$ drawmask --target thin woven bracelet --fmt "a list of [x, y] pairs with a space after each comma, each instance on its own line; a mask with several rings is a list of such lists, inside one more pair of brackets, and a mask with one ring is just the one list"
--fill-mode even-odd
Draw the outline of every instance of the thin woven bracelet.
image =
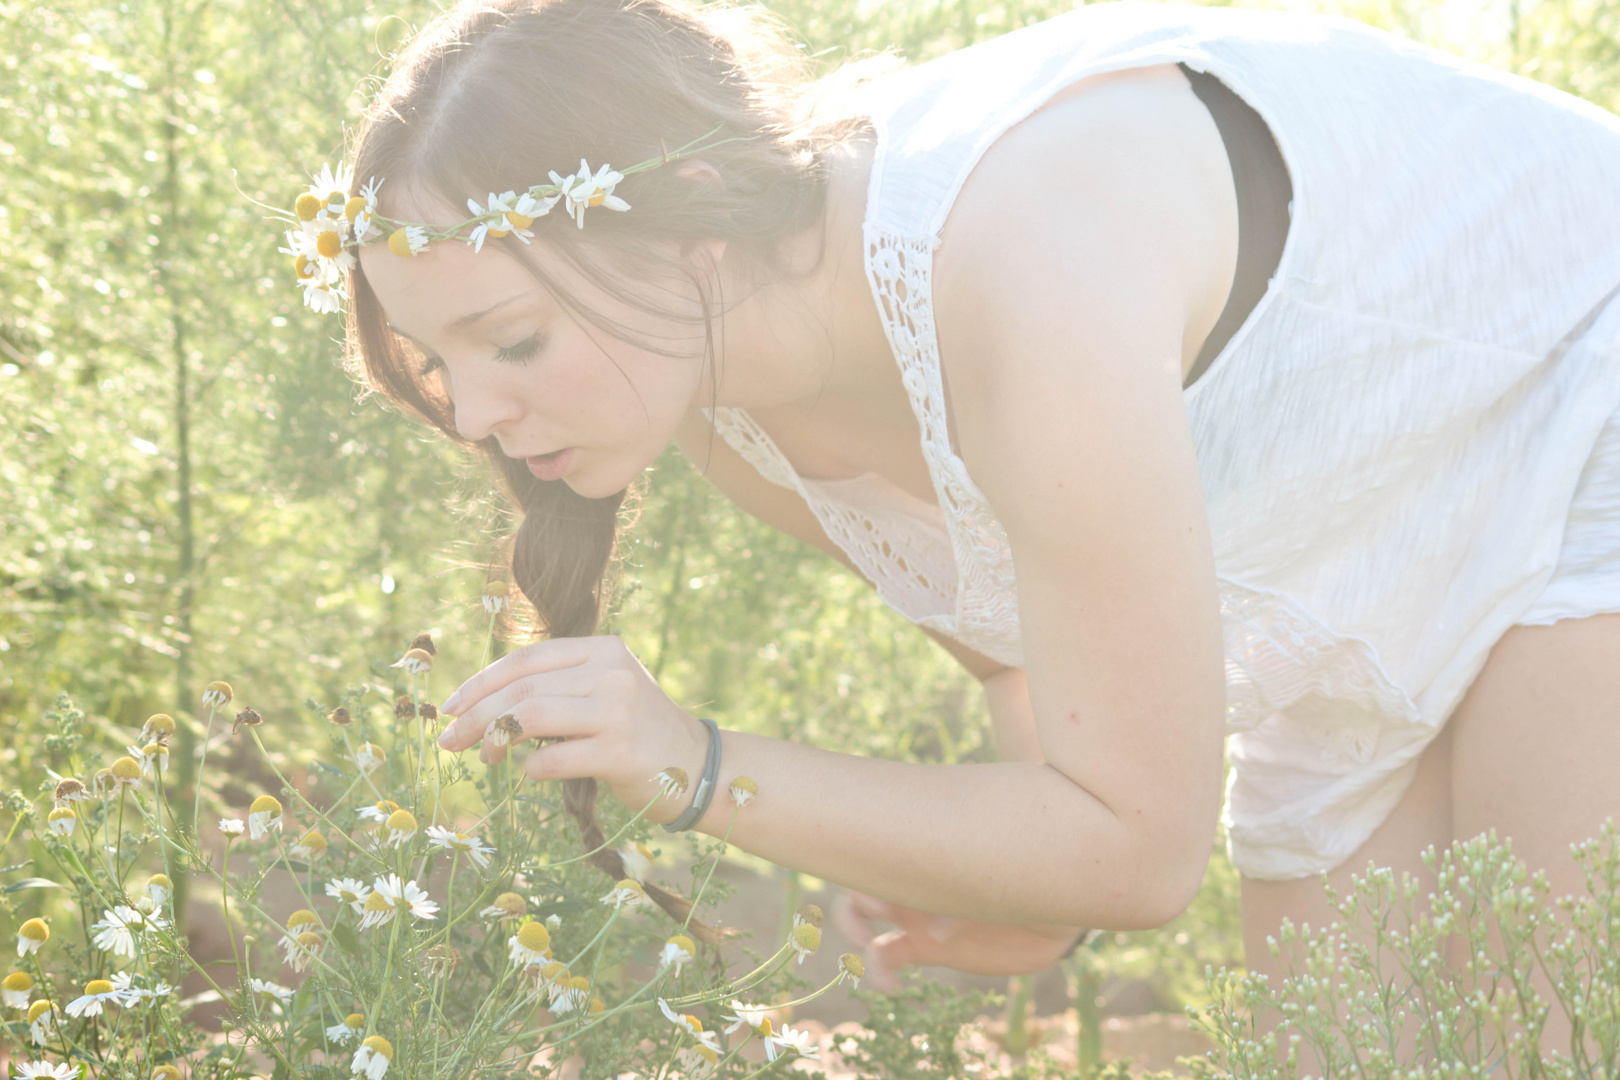
[[709, 718], [699, 718], [709, 732], [709, 742], [704, 772], [698, 783], [692, 804], [673, 822], [664, 826], [665, 830], [672, 833], [689, 830], [697, 823], [708, 809], [718, 778], [722, 752], [720, 732], [716, 723]]

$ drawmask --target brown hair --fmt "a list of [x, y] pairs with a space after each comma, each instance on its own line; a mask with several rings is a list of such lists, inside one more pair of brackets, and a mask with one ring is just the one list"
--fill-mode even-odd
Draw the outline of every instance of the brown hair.
[[[804, 60], [757, 12], [671, 0], [479, 0], [461, 4], [433, 20], [400, 56], [358, 130], [353, 154], [356, 178], [385, 177], [384, 197], [413, 192], [459, 207], [469, 194], [523, 189], [580, 160], [628, 164], [658, 157], [695, 140], [720, 144], [700, 155], [719, 175], [719, 185], [665, 167], [634, 174], [617, 188], [634, 209], [629, 214], [597, 213], [581, 231], [560, 211], [534, 221], [535, 236], [607, 294], [653, 314], [672, 314], [626, 283], [674, 275], [692, 282], [701, 301], [710, 370], [715, 371], [713, 323], [723, 309], [708, 278], [686, 259], [657, 256], [648, 242], [680, 248], [707, 237], [725, 240], [729, 257], [762, 279], [792, 273], [778, 254], [781, 238], [819, 223], [826, 199], [829, 150], [863, 126], [859, 118], [818, 108]], [[523, 461], [504, 457], [493, 437], [481, 443], [523, 519], [510, 540], [512, 574], [547, 636], [586, 636], [598, 629], [624, 492], [599, 500], [576, 495], [563, 481], [537, 480]], [[350, 362], [373, 389], [457, 439], [450, 401], [418, 375], [414, 349], [393, 331], [358, 266], [350, 281]], [[580, 823], [587, 850], [604, 843], [594, 812], [596, 781], [565, 781], [565, 802]], [[568, 294], [511, 236], [499, 241], [573, 312], [609, 334], [625, 336]], [[614, 879], [625, 875], [618, 852], [604, 848], [591, 860]], [[647, 891], [682, 919], [684, 900]]]

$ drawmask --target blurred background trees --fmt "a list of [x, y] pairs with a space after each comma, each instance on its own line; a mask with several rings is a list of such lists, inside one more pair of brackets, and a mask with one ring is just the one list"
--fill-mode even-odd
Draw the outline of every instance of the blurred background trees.
[[[343, 125], [353, 123], [390, 52], [435, 10], [424, 0], [0, 0], [0, 725], [0, 785], [34, 792], [45, 777], [36, 721], [60, 690], [70, 691], [102, 731], [135, 727], [156, 710], [190, 718], [202, 683], [222, 677], [266, 717], [272, 743], [299, 757], [308, 700], [334, 702], [359, 671], [388, 693], [397, 674], [382, 665], [417, 631], [434, 629], [449, 657], [440, 672], [471, 671], [483, 642], [479, 562], [502, 523], [480, 472], [440, 439], [358, 396], [340, 365], [339, 323], [305, 313], [259, 202], [285, 206], [310, 172], [341, 155]], [[639, 522], [627, 539], [624, 585], [614, 622], [676, 699], [731, 726], [857, 752], [929, 761], [985, 760], [993, 754], [977, 689], [946, 655], [837, 564], [737, 513], [673, 453], [650, 474]], [[1287, 6], [1336, 11], [1526, 74], [1613, 108], [1620, 104], [1620, 0], [1306, 0]], [[1068, 0], [777, 0], [770, 4], [823, 66], [887, 46], [918, 62], [1068, 9]], [[1118, 949], [1120, 956], [1233, 958], [1231, 870], [1219, 859], [1199, 927]]]

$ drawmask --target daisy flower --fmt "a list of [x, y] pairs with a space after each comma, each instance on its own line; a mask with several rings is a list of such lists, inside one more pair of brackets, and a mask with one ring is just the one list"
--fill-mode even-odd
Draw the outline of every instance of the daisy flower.
[[84, 802], [89, 801], [91, 797], [82, 782], [75, 778], [69, 777], [61, 780], [56, 786], [53, 796], [55, 806], [60, 808], [74, 802]]
[[410, 225], [396, 229], [388, 238], [388, 248], [394, 255], [402, 257], [414, 257], [427, 249], [428, 239], [425, 229], [419, 226]]
[[481, 599], [482, 605], [487, 614], [494, 615], [508, 609], [510, 605], [510, 584], [504, 581], [490, 581], [483, 589]]
[[16, 971], [9, 974], [0, 982], [0, 1002], [6, 1007], [20, 1010], [28, 1008], [30, 999], [34, 986], [34, 980], [25, 972]]
[[507, 212], [513, 209], [511, 203], [515, 198], [515, 192], [508, 192], [500, 196], [490, 193], [487, 207], [481, 205], [475, 200], [469, 198], [467, 205], [473, 217], [483, 219], [499, 214], [495, 221], [480, 220], [468, 236], [467, 243], [474, 247], [475, 253], [479, 252], [485, 239], [497, 239], [506, 236], [511, 230], [505, 216]]
[[75, 1080], [79, 1073], [79, 1067], [76, 1063], [65, 1062], [54, 1065], [46, 1061], [14, 1062], [17, 1080], [71, 1080]]
[[[335, 173], [329, 165], [323, 163], [321, 172], [313, 176], [313, 181], [307, 191], [317, 202], [318, 209], [333, 215], [342, 214], [348, 198], [347, 192], [353, 185], [353, 173], [348, 165], [341, 163]], [[302, 219], [304, 203], [300, 197], [298, 214]]]
[[688, 778], [684, 769], [675, 766], [671, 766], [654, 775], [650, 780], [658, 785], [664, 797], [675, 797], [686, 791], [688, 784]]
[[591, 997], [590, 980], [583, 976], [570, 976], [556, 981], [552, 988], [553, 996], [548, 1008], [555, 1016], [559, 1017], [582, 1011], [587, 1007]]
[[145, 892], [154, 904], [160, 907], [167, 902], [172, 894], [172, 884], [169, 878], [164, 873], [156, 873], [149, 877], [145, 887]]
[[792, 1050], [802, 1057], [812, 1059], [819, 1059], [819, 1046], [814, 1042], [811, 1033], [805, 1029], [794, 1029], [784, 1024], [779, 1033], [765, 1037], [767, 1053], [774, 1061], [775, 1054], [771, 1052], [773, 1042], [776, 1050]]
[[411, 648], [397, 661], [391, 667], [403, 668], [406, 673], [414, 675], [421, 674], [431, 671], [433, 658], [426, 650], [419, 648]]
[[273, 796], [266, 794], [255, 799], [251, 805], [247, 821], [251, 840], [262, 840], [270, 829], [281, 831], [282, 825], [283, 805]]
[[730, 796], [738, 808], [745, 806], [751, 801], [758, 796], [758, 786], [752, 779], [745, 776], [739, 776], [732, 781], [728, 788]]
[[139, 765], [142, 776], [160, 774], [165, 770], [168, 763], [169, 749], [163, 742], [153, 741], [141, 746], [130, 745], [126, 747], [128, 753]]
[[135, 957], [135, 934], [150, 929], [162, 929], [166, 924], [160, 915], [144, 914], [135, 908], [124, 905], [119, 905], [106, 911], [103, 918], [92, 925], [90, 929], [94, 932], [93, 944], [98, 949], [131, 958]]
[[374, 744], [366, 742], [356, 751], [355, 762], [362, 772], [369, 773], [373, 771], [386, 760], [386, 753]]
[[484, 842], [481, 838], [458, 832], [447, 827], [439, 826], [431, 826], [426, 830], [430, 844], [450, 851], [464, 853], [481, 869], [487, 869], [490, 864], [490, 856], [495, 853], [495, 849]]
[[484, 738], [490, 745], [498, 747], [507, 746], [512, 740], [522, 736], [522, 727], [520, 722], [512, 713], [505, 713], [495, 719], [486, 730]]
[[789, 943], [798, 956], [798, 962], [801, 966], [804, 959], [813, 954], [819, 947], [821, 940], [821, 932], [819, 927], [807, 923], [796, 926], [790, 934]]
[[124, 991], [119, 990], [110, 981], [103, 979], [95, 979], [85, 985], [83, 994], [68, 1004], [66, 1010], [68, 1015], [74, 1017], [93, 1017], [102, 1014], [104, 1004], [109, 1002], [116, 1005], [124, 1004]]
[[294, 990], [275, 983], [257, 978], [250, 978], [250, 987], [253, 992], [272, 998], [283, 1005], [290, 1003], [295, 994]]
[[305, 972], [313, 965], [324, 941], [319, 933], [307, 930], [299, 933], [291, 943], [287, 951], [287, 960], [295, 973]]
[[491, 904], [479, 912], [480, 917], [499, 920], [520, 918], [526, 913], [527, 905], [523, 897], [514, 892], [505, 892], [498, 895]]
[[231, 685], [227, 682], [217, 680], [207, 684], [201, 699], [203, 704], [212, 708], [218, 708], [227, 704], [232, 700], [234, 695]]
[[389, 800], [383, 799], [370, 806], [360, 808], [357, 812], [358, 816], [367, 821], [380, 824], [385, 823], [392, 814], [400, 809], [399, 805]]
[[858, 988], [860, 979], [864, 977], [864, 961], [861, 956], [851, 953], [845, 953], [840, 956], [839, 961], [841, 976], [840, 981], [847, 977], [853, 986]]
[[655, 854], [646, 844], [636, 842], [618, 848], [626, 876], [642, 882], [646, 881], [651, 869]]
[[678, 977], [684, 964], [695, 959], [696, 946], [689, 936], [678, 934], [668, 939], [662, 949], [659, 960], [659, 970], [673, 966]]
[[55, 835], [66, 837], [70, 837], [74, 834], [77, 823], [77, 814], [71, 807], [59, 806], [49, 812], [47, 819], [47, 827]]
[[562, 992], [562, 984], [570, 975], [566, 965], [559, 961], [551, 960], [536, 968], [532, 967], [526, 968], [525, 971], [535, 975], [536, 981], [535, 991], [547, 990], [549, 999], [554, 1001]]
[[428, 898], [428, 894], [413, 881], [405, 882], [395, 873], [375, 880], [373, 892], [366, 898], [362, 920], [362, 928], [370, 928], [388, 923], [402, 910], [417, 918], [427, 920], [432, 919], [438, 910], [438, 905]]
[[341, 310], [341, 303], [347, 296], [342, 289], [331, 284], [313, 279], [301, 280], [297, 283], [303, 290], [302, 303], [316, 313], [325, 314], [335, 313]]
[[513, 966], [522, 967], [543, 963], [550, 958], [550, 935], [546, 927], [540, 922], [527, 922], [522, 925], [514, 935], [509, 938], [509, 956]]
[[618, 881], [614, 888], [600, 899], [601, 904], [616, 907], [633, 907], [646, 900], [646, 894], [640, 883], [631, 877]]
[[30, 1038], [35, 1046], [44, 1046], [55, 1030], [59, 1013], [54, 1003], [48, 1000], [39, 1000], [29, 1006], [26, 1020], [30, 1028]]
[[361, 189], [360, 194], [346, 202], [344, 212], [351, 222], [354, 237], [358, 241], [364, 241], [370, 231], [373, 217], [376, 213], [378, 192], [383, 181], [373, 176]]
[[354, 1055], [351, 1066], [352, 1073], [356, 1076], [363, 1076], [370, 1080], [380, 1080], [386, 1074], [394, 1052], [392, 1044], [386, 1039], [380, 1036], [372, 1036], [365, 1039]]
[[341, 1044], [352, 1040], [356, 1040], [363, 1034], [365, 1025], [365, 1017], [363, 1013], [350, 1013], [342, 1022], [325, 1028], [325, 1034], [328, 1040]]
[[309, 829], [289, 850], [290, 854], [299, 858], [310, 860], [324, 854], [328, 849], [328, 843], [324, 835], [317, 829]]
[[364, 914], [364, 906], [371, 892], [371, 888], [354, 878], [341, 878], [329, 881], [325, 887], [326, 894], [342, 903], [347, 903], [356, 914]]
[[761, 1005], [748, 1005], [734, 998], [729, 1004], [733, 1014], [722, 1017], [724, 1021], [729, 1022], [729, 1026], [725, 1030], [729, 1033], [734, 1032], [741, 1026], [761, 1034], [768, 1034], [771, 1028], [768, 1016], [769, 1007]]
[[706, 1045], [682, 1048], [676, 1055], [677, 1064], [688, 1080], [706, 1080], [714, 1074], [718, 1061], [718, 1053]]
[[19, 957], [37, 952], [50, 936], [49, 928], [43, 920], [36, 917], [25, 921], [19, 928], [17, 935], [17, 953]]
[[165, 740], [173, 736], [176, 730], [176, 723], [172, 717], [164, 712], [151, 715], [143, 726], [140, 736], [140, 743]]
[[243, 835], [245, 831], [245, 823], [240, 819], [221, 819], [219, 825], [220, 832], [229, 840]]
[[630, 205], [621, 198], [613, 195], [614, 188], [624, 177], [605, 164], [593, 175], [586, 161], [582, 159], [578, 173], [564, 178], [552, 171], [550, 178], [554, 184], [558, 185], [568, 213], [575, 218], [578, 227], [583, 229], [585, 208], [603, 206], [609, 209], [622, 212], [630, 209]]
[[127, 1007], [135, 1005], [144, 1000], [150, 1001], [169, 995], [173, 989], [169, 984], [159, 981], [150, 989], [139, 986], [135, 983], [135, 978], [130, 972], [121, 972], [113, 975], [111, 981], [114, 987], [122, 996], [121, 1001]]
[[143, 770], [140, 763], [130, 756], [124, 756], [116, 759], [109, 768], [115, 789], [126, 787], [139, 788]]
[[418, 830], [418, 821], [409, 810], [400, 809], [394, 811], [386, 820], [385, 825], [387, 832], [383, 842], [385, 846], [397, 849], [414, 837]]

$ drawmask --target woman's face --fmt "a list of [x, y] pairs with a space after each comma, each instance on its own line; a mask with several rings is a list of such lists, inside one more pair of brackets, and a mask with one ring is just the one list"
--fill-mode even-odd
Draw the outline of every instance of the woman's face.
[[455, 426], [461, 436], [475, 442], [493, 436], [507, 456], [528, 459], [531, 470], [543, 479], [563, 479], [577, 494], [602, 498], [626, 488], [665, 448], [702, 386], [704, 340], [696, 289], [679, 281], [652, 297], [659, 308], [674, 310], [675, 317], [651, 315], [603, 293], [558, 255], [536, 240], [524, 252], [608, 325], [625, 328], [628, 339], [658, 345], [657, 353], [611, 335], [574, 316], [524, 266], [495, 243], [487, 242], [479, 253], [460, 240], [442, 240], [415, 258], [394, 256], [383, 244], [368, 244], [361, 249], [361, 264], [393, 330], [412, 340], [427, 359], [428, 378], [440, 379], [454, 407]]

